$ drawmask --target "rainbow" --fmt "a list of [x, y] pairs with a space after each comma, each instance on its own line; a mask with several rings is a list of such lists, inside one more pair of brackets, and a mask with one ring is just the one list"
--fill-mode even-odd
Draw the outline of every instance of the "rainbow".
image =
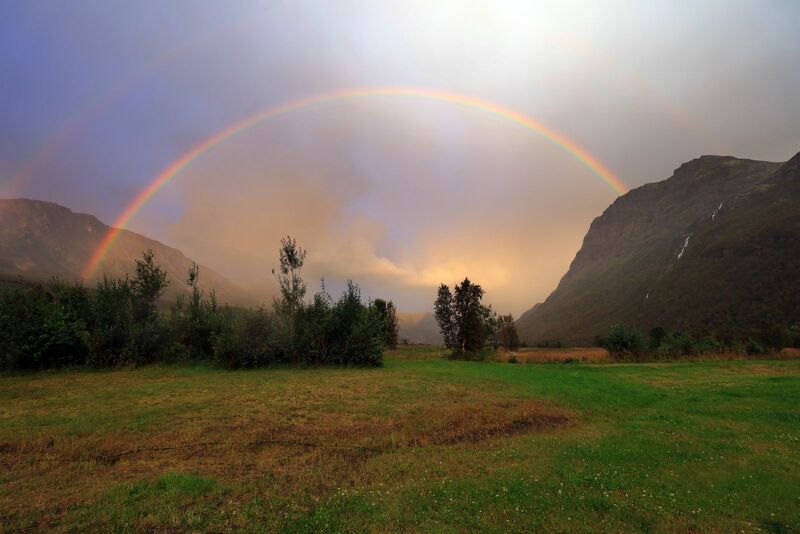
[[83, 279], [90, 279], [122, 231], [149, 200], [184, 169], [207, 151], [235, 135], [263, 121], [307, 107], [331, 102], [365, 97], [390, 96], [426, 98], [479, 110], [510, 121], [543, 136], [553, 144], [567, 152], [605, 182], [618, 194], [624, 194], [629, 190], [622, 181], [600, 161], [572, 140], [528, 116], [496, 103], [459, 93], [424, 88], [406, 87], [368, 87], [317, 94], [287, 101], [240, 120], [215, 133], [175, 160], [168, 166], [139, 193], [116, 219], [93, 252], [83, 271]]

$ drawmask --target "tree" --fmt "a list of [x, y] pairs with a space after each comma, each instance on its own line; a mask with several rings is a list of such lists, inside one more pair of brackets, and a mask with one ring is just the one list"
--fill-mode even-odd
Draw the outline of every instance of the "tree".
[[306, 292], [306, 285], [301, 276], [301, 270], [304, 264], [307, 251], [298, 245], [295, 239], [287, 236], [281, 239], [281, 245], [279, 249], [279, 267], [277, 272], [273, 267], [272, 272], [279, 284], [281, 296], [280, 300], [275, 300], [274, 307], [283, 340], [282, 344], [286, 350], [286, 355], [298, 363], [304, 360], [307, 356], [301, 353], [301, 339], [302, 329], [301, 322], [304, 306], [304, 299]]
[[281, 303], [288, 312], [294, 312], [302, 305], [306, 292], [306, 285], [299, 273], [304, 264], [307, 251], [298, 245], [295, 239], [288, 236], [281, 239], [281, 246], [279, 250], [279, 269], [277, 274], [273, 268], [272, 272], [278, 281], [281, 293]]
[[660, 347], [662, 343], [667, 336], [667, 332], [665, 328], [661, 326], [657, 326], [652, 328], [649, 332], [650, 344], [650, 349], [654, 350]]
[[162, 296], [168, 284], [167, 272], [155, 263], [153, 250], [149, 249], [142, 253], [142, 258], [136, 260], [135, 276], [131, 281], [133, 304], [134, 321], [141, 323], [153, 317], [155, 310], [156, 301]]
[[[210, 357], [213, 353], [213, 340], [219, 325], [217, 310], [216, 296], [213, 290], [207, 300], [204, 296], [204, 292], [199, 285], [200, 270], [197, 264], [193, 261], [187, 273], [186, 282], [190, 289], [189, 304], [184, 327], [184, 346], [188, 349], [190, 359], [204, 359]], [[179, 297], [175, 310], [179, 313], [182, 306], [182, 301]]]
[[453, 301], [454, 305], [453, 314], [457, 325], [456, 336], [456, 342], [461, 352], [471, 352], [483, 348], [486, 343], [488, 333], [486, 327], [488, 321], [491, 317], [491, 312], [480, 303], [484, 293], [480, 285], [474, 284], [466, 277], [463, 282], [455, 286]]
[[635, 355], [641, 353], [644, 348], [644, 337], [638, 329], [624, 324], [615, 324], [610, 327], [606, 341], [605, 347], [612, 355], [616, 356]]
[[381, 321], [383, 327], [384, 339], [384, 343], [388, 348], [393, 350], [397, 348], [398, 342], [398, 335], [399, 329], [396, 309], [392, 301], [387, 302], [382, 299], [375, 299], [374, 305]]
[[499, 345], [509, 350], [514, 350], [519, 347], [520, 343], [514, 320], [512, 314], [500, 315], [497, 321], [496, 339]]
[[448, 286], [442, 283], [438, 290], [436, 299], [434, 304], [435, 318], [439, 326], [446, 347], [452, 350], [456, 350], [456, 325], [453, 313], [453, 296]]
[[440, 285], [434, 306], [436, 319], [447, 347], [458, 353], [473, 352], [483, 348], [489, 341], [493, 339], [496, 327], [496, 317], [490, 306], [486, 306], [481, 303], [484, 292], [480, 285], [474, 284], [466, 277], [463, 282], [455, 286], [453, 294], [445, 284]]

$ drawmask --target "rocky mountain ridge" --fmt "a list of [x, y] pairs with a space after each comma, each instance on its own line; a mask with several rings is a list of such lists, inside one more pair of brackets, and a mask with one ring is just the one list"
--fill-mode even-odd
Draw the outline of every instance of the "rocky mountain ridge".
[[703, 156], [680, 166], [669, 179], [639, 187], [622, 196], [592, 222], [582, 246], [555, 291], [544, 302], [523, 314], [517, 324], [522, 339], [530, 343], [555, 340], [571, 344], [586, 344], [605, 334], [611, 323], [626, 322], [645, 329], [657, 326], [725, 336], [751, 335], [773, 323], [791, 330], [800, 319], [800, 297], [783, 298], [783, 294], [800, 284], [800, 236], [799, 155], [784, 164], [741, 159], [728, 156]]

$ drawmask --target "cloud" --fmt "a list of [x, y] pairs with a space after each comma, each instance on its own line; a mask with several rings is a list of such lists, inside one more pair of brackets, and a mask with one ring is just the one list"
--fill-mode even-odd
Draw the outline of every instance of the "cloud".
[[[367, 99], [364, 103], [351, 102], [266, 123], [214, 149], [174, 180], [165, 193], [177, 197], [185, 209], [171, 229], [167, 240], [215, 268], [251, 285], [268, 284], [270, 268], [275, 264], [279, 239], [290, 233], [310, 251], [304, 273], [309, 282], [324, 277], [334, 289], [350, 277], [361, 283], [368, 295], [392, 298], [406, 310], [428, 310], [438, 283], [453, 284], [467, 276], [486, 287], [488, 299], [503, 311], [521, 312], [552, 289], [577, 248], [592, 211], [601, 210], [614, 196], [609, 187], [559, 148], [521, 128], [486, 115], [438, 103]], [[578, 192], [596, 191], [589, 201]], [[450, 128], [458, 128], [460, 135], [450, 135]]]
[[[237, 120], [290, 99], [345, 88], [372, 86], [420, 86], [472, 94], [521, 111], [562, 132], [604, 162], [631, 187], [665, 178], [681, 163], [706, 152], [773, 160], [789, 158], [800, 144], [799, 70], [787, 67], [800, 62], [800, 8], [793, 3], [667, 2], [535, 2], [512, 0], [238, 2], [234, 4], [199, 0], [188, 11], [184, 5], [108, 7], [94, 2], [0, 5], [0, 70], [5, 98], [0, 105], [0, 123], [7, 143], [0, 147], [0, 177], [7, 182], [69, 119], [111, 91], [115, 96], [86, 125], [74, 130], [17, 194], [59, 202], [111, 221], [154, 176], [196, 143]], [[590, 222], [612, 201], [615, 193], [572, 158], [542, 137], [484, 113], [420, 99], [375, 97], [315, 106], [258, 125], [214, 148], [189, 166], [133, 220], [131, 228], [177, 246], [191, 256], [269, 296], [279, 237], [292, 233], [310, 250], [306, 279], [327, 278], [334, 289], [352, 276], [368, 295], [392, 298], [405, 310], [428, 310], [438, 282], [453, 283], [467, 275], [484, 286], [497, 309], [518, 313], [545, 298], [568, 267]], [[116, 93], [117, 83], [155, 61], [157, 65]]]

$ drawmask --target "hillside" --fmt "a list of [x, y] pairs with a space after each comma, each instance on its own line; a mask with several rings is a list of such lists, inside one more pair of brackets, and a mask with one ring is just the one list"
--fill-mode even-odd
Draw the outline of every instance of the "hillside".
[[530, 343], [553, 339], [572, 344], [586, 344], [606, 332], [611, 323], [626, 322], [644, 329], [659, 325], [670, 329], [691, 330], [698, 334], [713, 333], [722, 337], [744, 337], [764, 334], [765, 329], [790, 329], [800, 321], [800, 154], [785, 164], [706, 155], [680, 166], [668, 180], [639, 187], [617, 199], [602, 215], [594, 220], [577, 255], [555, 291], [544, 302], [522, 315], [517, 323], [521, 338]]
[[[79, 280], [81, 271], [99, 242], [109, 227], [91, 215], [76, 212], [54, 203], [24, 199], [0, 199], [0, 276], [6, 279], [18, 277], [28, 280], [46, 281], [56, 276], [66, 281]], [[167, 296], [172, 297], [185, 289], [183, 281], [192, 261], [178, 250], [136, 233], [124, 229], [99, 270], [113, 276], [122, 276], [133, 271], [136, 260], [145, 249], [153, 249], [157, 262], [167, 271], [170, 281]], [[215, 289], [221, 302], [248, 303], [252, 300], [244, 291], [211, 269], [201, 266], [201, 287]]]

